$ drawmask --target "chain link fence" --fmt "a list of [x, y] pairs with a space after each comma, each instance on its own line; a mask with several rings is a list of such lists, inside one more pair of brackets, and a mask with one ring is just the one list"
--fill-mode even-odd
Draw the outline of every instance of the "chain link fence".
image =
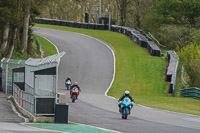
[[[2, 75], [2, 91], [7, 94], [11, 94], [11, 95], [13, 94], [12, 81], [13, 81], [12, 76], [12, 70], [13, 68], [24, 67], [25, 65], [25, 61], [23, 60], [19, 60], [7, 59], [3, 58], [1, 61]], [[18, 74], [17, 74], [15, 79], [13, 80], [18, 81], [23, 80], [23, 79], [22, 75]]]

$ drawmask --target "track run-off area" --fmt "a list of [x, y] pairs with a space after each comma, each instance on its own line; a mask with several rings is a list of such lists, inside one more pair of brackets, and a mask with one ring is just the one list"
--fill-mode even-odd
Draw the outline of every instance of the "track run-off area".
[[[118, 112], [117, 99], [106, 96], [106, 93], [112, 83], [114, 77], [115, 71], [115, 59], [114, 54], [108, 46], [102, 42], [94, 38], [84, 35], [76, 33], [42, 28], [33, 28], [34, 33], [46, 38], [53, 43], [57, 47], [60, 52], [65, 51], [66, 54], [61, 58], [59, 69], [58, 91], [67, 94], [69, 106], [69, 120], [72, 122], [80, 123], [102, 128], [108, 129], [121, 132], [130, 133], [175, 133], [179, 132], [184, 133], [200, 133], [200, 117], [198, 116], [190, 115], [155, 109], [138, 105], [134, 105], [131, 115], [125, 120], [121, 119], [120, 113]], [[72, 104], [69, 97], [69, 91], [66, 90], [64, 84], [65, 80], [69, 75], [73, 82], [77, 81], [81, 88], [81, 92], [78, 101]]]

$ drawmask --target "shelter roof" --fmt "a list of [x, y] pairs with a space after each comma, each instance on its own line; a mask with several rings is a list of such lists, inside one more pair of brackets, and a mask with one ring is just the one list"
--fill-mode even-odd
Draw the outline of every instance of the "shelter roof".
[[36, 59], [30, 58], [24, 63], [27, 65], [33, 66], [37, 66], [50, 63], [55, 63], [53, 62], [58, 63], [59, 63], [60, 59], [65, 53], [64, 50], [63, 52], [50, 56], [44, 58]]

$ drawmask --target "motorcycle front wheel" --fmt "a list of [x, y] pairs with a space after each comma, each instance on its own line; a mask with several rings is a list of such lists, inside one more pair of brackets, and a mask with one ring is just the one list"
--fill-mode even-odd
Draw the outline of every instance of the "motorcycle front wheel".
[[123, 110], [122, 119], [127, 119], [127, 117], [129, 113], [129, 109], [127, 108], [126, 108]]
[[74, 94], [72, 97], [72, 102], [74, 103], [76, 99], [76, 96]]

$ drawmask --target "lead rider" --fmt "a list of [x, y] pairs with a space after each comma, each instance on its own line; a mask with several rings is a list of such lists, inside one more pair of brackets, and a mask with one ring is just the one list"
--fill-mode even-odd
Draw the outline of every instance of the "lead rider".
[[121, 111], [121, 104], [123, 99], [127, 97], [131, 100], [132, 104], [132, 108], [133, 107], [134, 101], [133, 97], [130, 95], [128, 90], [127, 89], [123, 95], [122, 95], [118, 101], [119, 105], [118, 103], [119, 111], [120, 113]]
[[[79, 92], [81, 91], [80, 87], [79, 87], [77, 82], [75, 82], [70, 88], [70, 96], [72, 96], [72, 89], [76, 87], [76, 89], [77, 87]], [[79, 94], [80, 93], [78, 93], [78, 94]]]

